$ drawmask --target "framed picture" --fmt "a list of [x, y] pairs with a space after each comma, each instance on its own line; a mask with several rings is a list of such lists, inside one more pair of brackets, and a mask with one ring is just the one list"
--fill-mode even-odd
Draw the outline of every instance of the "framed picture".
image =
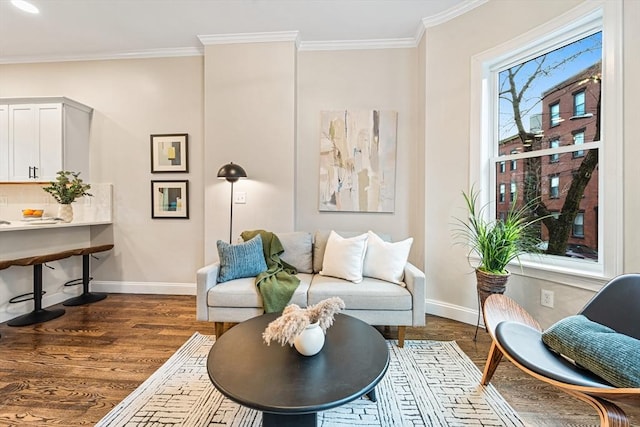
[[165, 180], [155, 180], [151, 182], [151, 188], [152, 218], [162, 219], [165, 218], [173, 218], [188, 219], [188, 180], [182, 180], [175, 181]]
[[188, 134], [162, 134], [160, 135], [151, 135], [151, 173], [178, 172], [188, 172]]

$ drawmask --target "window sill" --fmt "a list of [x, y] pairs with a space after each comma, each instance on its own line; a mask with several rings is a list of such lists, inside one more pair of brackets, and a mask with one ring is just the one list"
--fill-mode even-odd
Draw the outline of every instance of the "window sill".
[[597, 291], [612, 278], [606, 277], [601, 263], [591, 261], [568, 258], [548, 256], [549, 260], [545, 259], [545, 264], [543, 265], [532, 260], [535, 257], [526, 257], [527, 259], [521, 259], [521, 266], [516, 263], [510, 264], [510, 272], [515, 275], [553, 282], [586, 290]]

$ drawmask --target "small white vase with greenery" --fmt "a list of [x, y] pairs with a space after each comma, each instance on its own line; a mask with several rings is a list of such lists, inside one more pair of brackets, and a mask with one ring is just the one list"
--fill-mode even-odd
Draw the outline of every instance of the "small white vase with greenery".
[[[293, 303], [285, 307], [281, 316], [269, 323], [262, 336], [268, 346], [273, 340], [283, 345], [288, 344], [295, 347], [302, 355], [311, 356], [320, 351], [324, 343], [324, 335], [326, 331], [333, 323], [334, 315], [345, 308], [345, 302], [340, 297], [333, 297], [321, 301], [304, 309]], [[300, 341], [302, 335], [307, 335], [313, 341], [309, 344]]]
[[43, 188], [43, 190], [51, 195], [59, 204], [59, 209], [58, 216], [65, 222], [71, 222], [73, 219], [73, 213], [72, 204], [77, 198], [85, 196], [93, 196], [87, 191], [91, 188], [90, 184], [86, 184], [79, 176], [81, 172], [63, 171], [58, 171], [55, 182], [50, 182], [49, 186]]

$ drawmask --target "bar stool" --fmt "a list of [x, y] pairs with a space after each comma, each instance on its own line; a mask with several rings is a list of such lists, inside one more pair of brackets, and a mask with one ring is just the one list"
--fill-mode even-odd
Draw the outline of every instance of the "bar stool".
[[6, 268], [11, 265], [22, 266], [33, 266], [33, 292], [25, 294], [13, 298], [8, 302], [13, 303], [22, 302], [27, 300], [33, 298], [34, 302], [34, 308], [32, 312], [18, 317], [11, 320], [7, 323], [10, 326], [25, 326], [48, 321], [61, 316], [65, 313], [65, 309], [55, 309], [47, 310], [42, 308], [42, 296], [44, 293], [42, 289], [42, 265], [48, 262], [55, 261], [67, 258], [73, 255], [74, 250], [69, 250], [61, 252], [39, 256], [29, 257], [5, 261], [0, 266]]
[[[73, 251], [73, 255], [81, 255], [83, 258], [82, 280], [83, 288], [83, 293], [76, 297], [67, 300], [62, 304], [65, 306], [77, 306], [96, 302], [104, 299], [108, 296], [103, 293], [93, 293], [89, 291], [89, 283], [92, 279], [90, 276], [90, 256], [96, 257], [92, 254], [109, 250], [113, 248], [114, 244], [106, 244], [92, 247], [83, 248]], [[68, 283], [64, 286], [69, 286], [78, 284], [76, 280]]]

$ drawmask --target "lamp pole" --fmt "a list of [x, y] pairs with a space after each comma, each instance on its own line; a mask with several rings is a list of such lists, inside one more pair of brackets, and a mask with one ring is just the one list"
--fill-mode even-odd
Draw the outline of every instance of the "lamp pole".
[[229, 239], [229, 243], [232, 244], [232, 237], [233, 217], [233, 199], [234, 191], [233, 193], [234, 184], [234, 180], [230, 180], [231, 186], [230, 207], [230, 224]]

